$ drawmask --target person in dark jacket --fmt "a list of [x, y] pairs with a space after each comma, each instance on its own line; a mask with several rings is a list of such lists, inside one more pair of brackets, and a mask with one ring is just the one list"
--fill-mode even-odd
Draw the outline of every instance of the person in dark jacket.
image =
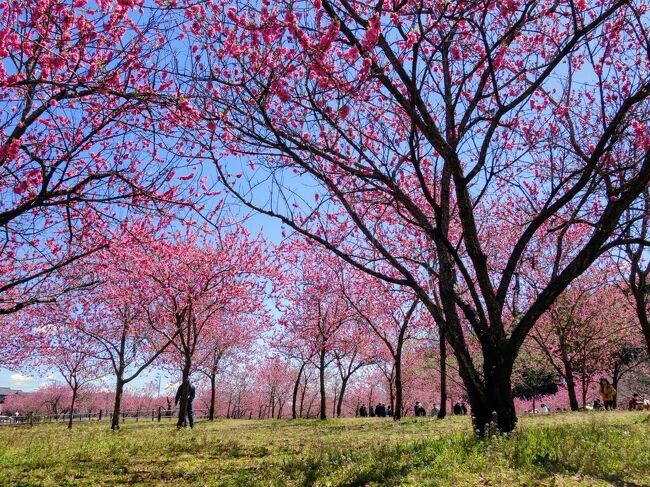
[[[194, 423], [193, 406], [192, 406], [196, 391], [194, 386], [190, 382], [189, 387], [189, 392], [186, 412], [190, 427], [193, 429]], [[181, 398], [182, 392], [182, 384], [178, 387], [175, 399], [175, 407], [179, 404]], [[184, 419], [184, 425], [186, 424]]]
[[456, 415], [462, 415], [463, 413], [462, 407], [460, 402], [456, 402], [453, 407], [453, 414]]

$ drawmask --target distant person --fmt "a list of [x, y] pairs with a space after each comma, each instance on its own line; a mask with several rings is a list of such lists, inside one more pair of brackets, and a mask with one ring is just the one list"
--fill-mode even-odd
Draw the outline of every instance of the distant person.
[[632, 398], [629, 400], [628, 405], [628, 410], [630, 411], [637, 410], [638, 406], [643, 404], [640, 402], [638, 393], [633, 393]]
[[453, 414], [456, 415], [462, 415], [463, 413], [462, 407], [460, 402], [456, 402], [453, 407]]
[[440, 411], [437, 405], [434, 405], [431, 410], [430, 415], [433, 417], [437, 417]]
[[426, 416], [426, 411], [419, 401], [417, 401], [415, 405], [415, 416], [417, 417]]
[[381, 417], [381, 403], [379, 403], [375, 406], [374, 411], [374, 416], [377, 417]]
[[617, 393], [616, 389], [612, 386], [606, 378], [601, 378], [598, 392], [603, 402], [604, 408], [607, 410], [611, 410], [615, 409], [614, 405], [614, 401]]
[[[194, 427], [193, 402], [196, 393], [194, 385], [190, 383], [189, 386], [189, 392], [187, 404], [187, 409], [186, 414], [189, 422], [190, 428]], [[181, 398], [182, 392], [182, 384], [178, 387], [175, 399], [175, 407], [179, 404]], [[183, 423], [185, 426], [185, 418], [183, 418]]]
[[461, 409], [462, 415], [467, 415], [468, 411], [467, 407], [464, 401], [462, 401], [461, 404]]
[[550, 409], [546, 404], [542, 403], [540, 407], [540, 412], [544, 414], [546, 414], [550, 413]]
[[393, 414], [392, 407], [389, 405], [386, 410], [387, 417], [393, 417]]
[[368, 413], [367, 414], [367, 409], [365, 405], [366, 404], [362, 404], [359, 409], [359, 416], [363, 417], [367, 417]]
[[[603, 409], [603, 405], [600, 399], [601, 398], [595, 398], [593, 404], [593, 408], [594, 410], [598, 410]], [[588, 409], [588, 406], [587, 407]]]

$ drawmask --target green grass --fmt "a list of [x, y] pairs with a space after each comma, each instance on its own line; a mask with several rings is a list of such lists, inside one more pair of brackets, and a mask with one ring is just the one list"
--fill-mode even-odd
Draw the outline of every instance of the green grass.
[[559, 486], [589, 485], [650, 486], [650, 420], [647, 413], [569, 413], [536, 417], [522, 417], [515, 433], [482, 440], [474, 439], [468, 418], [428, 419], [407, 419], [399, 423], [377, 419], [270, 421], [224, 420], [198, 423], [195, 430], [176, 431], [172, 423], [127, 423], [120, 432], [109, 431], [107, 423], [83, 423], [68, 432], [62, 424], [27, 427], [0, 427], [0, 486], [53, 485], [136, 485], [321, 486], [469, 485], [536, 485]]

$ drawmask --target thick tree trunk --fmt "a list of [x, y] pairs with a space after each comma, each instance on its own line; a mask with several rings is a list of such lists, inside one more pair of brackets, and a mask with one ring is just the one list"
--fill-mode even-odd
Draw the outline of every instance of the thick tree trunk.
[[440, 371], [440, 408], [437, 417], [441, 419], [445, 418], [447, 412], [447, 408], [446, 404], [447, 400], [447, 385], [446, 356], [446, 342], [441, 326], [439, 328]]
[[325, 377], [325, 351], [326, 350], [322, 349], [319, 354], [319, 372], [320, 394], [320, 419], [324, 421], [327, 417], [326, 406], [326, 400]]
[[341, 387], [336, 407], [336, 418], [340, 418], [342, 414], [342, 406], [347, 384], [349, 377], [345, 377], [347, 378], [342, 379]]
[[116, 383], [116, 390], [115, 394], [114, 403], [113, 414], [111, 420], [111, 429], [116, 430], [120, 429], [119, 421], [121, 410], [121, 402], [123, 394], [124, 384], [123, 377], [120, 375], [118, 375]]
[[187, 356], [185, 358], [185, 363], [182, 372], [182, 384], [181, 395], [179, 403], [179, 408], [178, 417], [177, 428], [182, 428], [186, 426], [186, 419], [188, 405], [189, 393], [189, 380], [191, 368], [191, 358]]
[[292, 419], [297, 419], [297, 400], [298, 392], [305, 364], [303, 363], [300, 368], [298, 374], [297, 378], [294, 384], [293, 392], [292, 397]]
[[517, 419], [511, 389], [511, 377], [512, 367], [502, 361], [503, 357], [493, 357], [494, 361], [487, 361], [484, 368], [485, 380], [485, 387], [467, 387], [477, 382], [469, 380], [464, 380], [469, 398], [474, 429], [478, 436], [484, 436], [487, 432], [490, 424], [494, 424], [502, 432], [510, 432], [516, 427]]
[[573, 375], [573, 371], [571, 363], [567, 360], [563, 360], [565, 372], [565, 377], [566, 384], [569, 400], [570, 407], [572, 411], [577, 411], [579, 408], [579, 406], [575, 389], [575, 381]]
[[213, 422], [215, 414], [216, 392], [216, 374], [212, 373], [210, 375], [211, 395], [210, 399], [209, 416], [209, 420]]

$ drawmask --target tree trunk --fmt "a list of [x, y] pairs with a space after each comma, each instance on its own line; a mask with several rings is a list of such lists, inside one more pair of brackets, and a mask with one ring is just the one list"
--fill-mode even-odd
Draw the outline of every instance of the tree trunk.
[[292, 419], [297, 419], [297, 400], [298, 392], [302, 376], [303, 371], [305, 366], [305, 362], [300, 367], [297, 378], [294, 384], [293, 392], [292, 397]]
[[[620, 365], [618, 361], [614, 364], [614, 368], [612, 378], [612, 387], [618, 391], [618, 385], [620, 378]], [[613, 408], [616, 409], [617, 407], [617, 402], [618, 394], [616, 394], [613, 398]]]
[[303, 416], [304, 406], [304, 402], [307, 388], [308, 384], [308, 379], [307, 375], [305, 375], [304, 386], [302, 389], [300, 402], [299, 417], [302, 418]]
[[585, 375], [583, 371], [583, 373], [581, 379], [581, 383], [582, 403], [582, 407], [585, 408], [587, 403], [587, 396], [589, 384]]
[[121, 402], [123, 394], [124, 384], [123, 378], [120, 373], [117, 378], [116, 385], [116, 389], [114, 403], [113, 414], [111, 420], [111, 429], [116, 430], [120, 429], [119, 421], [121, 410]]
[[325, 377], [325, 350], [321, 349], [319, 356], [319, 372], [320, 394], [320, 419], [323, 420], [327, 419], [326, 406], [326, 400]]
[[441, 419], [445, 418], [447, 412], [447, 408], [446, 404], [447, 400], [447, 385], [446, 356], [446, 342], [441, 326], [439, 328], [440, 371], [440, 405], [437, 417]]
[[399, 353], [395, 359], [395, 406], [393, 409], [393, 417], [395, 421], [401, 420], [403, 408], [403, 393], [402, 388], [401, 365], [401, 353]]
[[349, 377], [347, 377], [343, 379], [342, 380], [340, 392], [337, 403], [336, 410], [336, 417], [339, 418], [341, 417], [343, 400], [346, 389], [347, 384]]
[[210, 374], [211, 395], [210, 399], [209, 416], [209, 420], [213, 422], [215, 414], [216, 392], [216, 376], [215, 372]]
[[[496, 427], [502, 432], [510, 432], [516, 427], [517, 419], [511, 389], [511, 377], [512, 367], [503, 361], [503, 357], [495, 355], [491, 361], [488, 357], [484, 366], [485, 386], [470, 387], [477, 381], [464, 379], [470, 403], [474, 430], [480, 438], [485, 435], [491, 423], [496, 423]], [[461, 375], [467, 375], [461, 367]]]
[[567, 390], [569, 398], [570, 409], [573, 411], [577, 411], [579, 408], [579, 406], [575, 389], [575, 385], [574, 374], [571, 363], [563, 358], [563, 362], [565, 371], [565, 378]]
[[73, 419], [75, 404], [77, 396], [78, 387], [74, 387], [73, 389], [72, 387], [72, 396], [69, 421], [67, 428], [72, 430], [73, 424]]
[[536, 411], [536, 396], [534, 393], [532, 400], [532, 413], [534, 414]]
[[650, 354], [650, 320], [648, 316], [646, 301], [646, 296], [644, 295], [646, 283], [645, 279], [641, 279], [639, 284], [641, 286], [637, 293], [634, 293], [635, 303], [636, 304], [635, 309], [646, 343], [648, 353]]

